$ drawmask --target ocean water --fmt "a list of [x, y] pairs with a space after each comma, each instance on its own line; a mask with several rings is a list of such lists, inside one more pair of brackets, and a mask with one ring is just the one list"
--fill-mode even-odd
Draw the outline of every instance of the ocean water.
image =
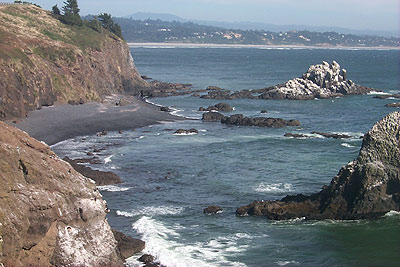
[[[271, 221], [261, 217], [235, 217], [236, 208], [256, 200], [278, 199], [290, 194], [317, 192], [335, 176], [341, 167], [357, 156], [361, 143], [360, 137], [378, 120], [396, 108], [384, 108], [384, 104], [395, 101], [374, 99], [372, 94], [323, 100], [298, 101], [278, 100], [252, 100], [242, 99], [225, 101], [236, 109], [231, 113], [241, 113], [247, 116], [266, 116], [300, 120], [302, 126], [277, 129], [229, 126], [200, 121], [201, 113], [197, 111], [200, 106], [206, 107], [221, 101], [201, 99], [189, 96], [149, 99], [155, 103], [172, 107], [177, 115], [193, 118], [182, 122], [163, 123], [119, 134], [115, 132], [103, 137], [87, 136], [83, 143], [80, 137], [57, 144], [52, 148], [60, 155], [83, 158], [92, 147], [107, 148], [97, 155], [105, 162], [91, 167], [115, 172], [124, 180], [124, 184], [100, 187], [111, 211], [108, 216], [111, 226], [146, 241], [145, 252], [154, 255], [164, 266], [398, 266], [400, 258], [400, 215], [394, 211], [375, 221], [305, 221], [301, 218], [288, 221]], [[386, 93], [400, 93], [400, 51], [378, 50], [273, 49], [237, 48], [152, 48], [139, 47], [131, 49], [139, 73], [161, 81], [192, 83], [195, 89], [213, 85], [233, 90], [259, 88], [284, 82], [305, 72], [311, 64], [335, 60], [348, 71], [348, 77], [358, 84], [382, 90]], [[324, 131], [350, 134], [353, 138], [337, 140], [315, 135], [306, 139], [293, 139], [282, 136], [287, 132], [308, 134], [312, 131]], [[219, 205], [225, 210], [220, 214], [209, 216], [201, 212], [209, 205]], [[174, 135], [172, 130], [194, 128], [200, 130], [198, 135]], [[129, 261], [130, 266], [140, 266], [133, 256]], [[264, 109], [268, 110], [268, 114], [259, 114]]]

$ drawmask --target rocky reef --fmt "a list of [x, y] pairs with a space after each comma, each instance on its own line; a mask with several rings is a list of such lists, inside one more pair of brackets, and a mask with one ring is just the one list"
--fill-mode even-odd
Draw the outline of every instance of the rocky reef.
[[333, 178], [329, 186], [324, 186], [321, 192], [308, 196], [300, 194], [295, 196], [287, 196], [279, 201], [257, 201], [237, 209], [237, 215], [248, 215], [265, 216], [270, 219], [279, 220], [303, 217], [307, 219], [356, 219], [377, 218], [391, 210], [400, 211], [400, 112], [393, 112], [376, 123], [364, 136], [362, 146], [357, 159], [342, 167], [337, 176]]
[[365, 94], [371, 91], [372, 89], [362, 86], [356, 84], [347, 78], [347, 73], [346, 69], [342, 69], [338, 63], [334, 61], [330, 64], [324, 61], [322, 64], [312, 65], [309, 68], [301, 77], [292, 79], [284, 83], [266, 88], [250, 90], [245, 90], [234, 92], [228, 90], [212, 91], [200, 97], [207, 99], [234, 99], [238, 98], [259, 99], [280, 99], [303, 100], [331, 98], [347, 95], [361, 94]]
[[2, 5], [0, 9], [0, 71], [1, 75], [0, 86], [0, 120], [11, 119], [25, 116], [28, 111], [39, 109], [43, 106], [53, 105], [55, 101], [64, 102], [73, 101], [77, 102], [86, 101], [101, 101], [105, 95], [124, 92], [137, 95], [144, 90], [149, 90], [150, 85], [142, 79], [135, 67], [127, 44], [115, 35], [104, 29], [99, 32], [85, 25], [81, 26], [68, 26], [51, 16], [50, 12], [44, 10], [33, 5]]
[[116, 240], [106, 219], [107, 205], [98, 191], [94, 182], [78, 173], [66, 162], [62, 160], [45, 144], [30, 137], [24, 132], [0, 122], [0, 262], [7, 266], [123, 266]]

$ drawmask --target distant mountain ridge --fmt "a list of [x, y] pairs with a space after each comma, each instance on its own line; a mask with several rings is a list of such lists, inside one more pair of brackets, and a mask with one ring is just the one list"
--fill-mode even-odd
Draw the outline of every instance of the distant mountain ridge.
[[234, 29], [247, 30], [260, 30], [276, 32], [283, 32], [295, 30], [298, 31], [330, 32], [335, 32], [344, 34], [367, 35], [387, 37], [400, 37], [400, 32], [392, 31], [383, 31], [366, 29], [360, 30], [334, 26], [322, 26], [300, 25], [279, 25], [266, 23], [243, 21], [237, 22], [215, 21], [203, 20], [187, 19], [171, 14], [161, 13], [136, 12], [123, 18], [130, 18], [136, 20], [144, 20], [148, 19], [155, 20], [186, 22], [192, 22], [204, 25]]

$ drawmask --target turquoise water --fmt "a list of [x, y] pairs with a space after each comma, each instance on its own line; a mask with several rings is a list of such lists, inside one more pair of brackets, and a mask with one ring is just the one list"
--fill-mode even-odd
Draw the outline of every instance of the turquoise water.
[[[375, 221], [304, 221], [300, 218], [296, 220], [277, 222], [255, 217], [235, 217], [236, 208], [257, 199], [279, 199], [288, 194], [316, 192], [336, 175], [340, 168], [357, 156], [361, 143], [360, 137], [378, 120], [395, 109], [383, 107], [394, 100], [373, 99], [373, 94], [325, 100], [300, 101], [243, 99], [226, 101], [236, 109], [233, 113], [242, 113], [248, 116], [268, 116], [300, 120], [301, 127], [270, 129], [251, 127], [235, 127], [195, 120], [172, 123], [164, 123], [120, 134], [114, 133], [102, 138], [89, 136], [84, 143], [78, 138], [53, 146], [57, 153], [74, 157], [84, 156], [91, 146], [108, 148], [99, 155], [106, 163], [95, 167], [116, 172], [125, 182], [121, 185], [102, 188], [102, 193], [110, 208], [109, 221], [112, 227], [141, 238], [147, 242], [146, 252], [153, 254], [166, 266], [397, 266], [400, 259], [400, 216], [395, 214]], [[133, 48], [134, 61], [140, 73], [162, 81], [192, 83], [196, 89], [214, 85], [233, 90], [259, 88], [279, 83], [301, 75], [312, 64], [335, 60], [348, 70], [349, 78], [359, 84], [383, 90], [387, 93], [400, 92], [399, 51], [385, 51], [302, 49], [270, 50], [243, 48]], [[198, 108], [220, 102], [187, 96], [177, 97], [150, 99], [155, 103], [175, 108], [178, 115], [194, 118], [201, 118]], [[325, 131], [351, 134], [354, 138], [338, 140], [316, 136], [306, 139], [291, 139], [283, 137], [286, 132], [307, 133], [313, 131]], [[202, 210], [209, 205], [221, 205], [225, 212], [212, 216], [203, 215]], [[195, 128], [199, 130], [199, 135], [178, 136], [168, 129]], [[261, 109], [267, 109], [270, 113], [260, 114]]]

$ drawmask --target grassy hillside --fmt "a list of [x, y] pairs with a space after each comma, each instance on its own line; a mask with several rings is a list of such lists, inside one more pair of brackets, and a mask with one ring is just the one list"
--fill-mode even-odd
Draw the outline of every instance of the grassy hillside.
[[89, 27], [86, 21], [83, 26], [75, 26], [65, 25], [52, 16], [50, 12], [32, 5], [8, 5], [0, 7], [0, 71], [2, 75], [0, 82], [0, 119], [7, 119], [26, 115], [27, 111], [53, 104], [56, 101], [64, 102], [70, 100], [101, 100], [104, 95], [119, 92], [125, 92], [138, 93], [141, 88], [148, 88], [147, 83], [141, 79], [134, 66], [129, 49], [125, 42], [112, 33], [102, 27], [97, 31]]

